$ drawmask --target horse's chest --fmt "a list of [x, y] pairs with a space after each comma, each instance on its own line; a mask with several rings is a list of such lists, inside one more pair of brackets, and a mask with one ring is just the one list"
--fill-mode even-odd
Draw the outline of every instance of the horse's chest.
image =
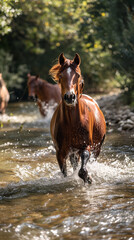
[[69, 148], [73, 148], [77, 149], [85, 147], [84, 146], [89, 144], [89, 133], [86, 128], [83, 127], [76, 124], [76, 126], [75, 127], [71, 127], [67, 126], [61, 127], [59, 128], [57, 134], [57, 138], [58, 144], [60, 148], [64, 146], [68, 147]]
[[83, 127], [79, 126], [81, 127], [78, 127], [74, 130], [72, 130], [72, 144], [75, 146], [76, 145], [80, 146], [78, 145], [84, 145], [82, 144], [86, 145], [84, 144], [88, 143], [89, 139], [89, 134], [87, 130]]

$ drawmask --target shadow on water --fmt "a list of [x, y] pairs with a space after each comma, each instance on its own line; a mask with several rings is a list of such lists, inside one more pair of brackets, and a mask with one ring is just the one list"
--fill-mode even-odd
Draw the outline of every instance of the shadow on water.
[[50, 179], [46, 178], [42, 178], [38, 180], [32, 181], [21, 181], [18, 183], [11, 183], [6, 186], [7, 187], [1, 188], [0, 189], [0, 200], [4, 199], [19, 198], [25, 197], [30, 195], [31, 194], [43, 194], [64, 192], [69, 187], [74, 187], [78, 185], [77, 182], [78, 181], [71, 181], [73, 180], [71, 178], [65, 179], [63, 179], [61, 175], [60, 178], [54, 178]]

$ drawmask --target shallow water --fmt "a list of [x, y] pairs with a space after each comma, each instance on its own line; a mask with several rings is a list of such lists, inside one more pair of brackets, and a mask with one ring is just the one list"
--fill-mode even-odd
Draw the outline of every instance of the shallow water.
[[40, 115], [37, 108], [34, 103], [18, 103], [14, 104], [9, 104], [6, 114], [0, 117], [0, 209], [1, 216], [0, 219], [0, 239], [5, 240], [16, 239], [23, 239], [27, 240], [32, 239], [36, 240], [63, 239], [84, 239], [101, 240], [101, 239], [114, 240], [121, 239], [134, 240], [134, 132], [124, 133], [119, 133], [109, 129], [100, 155], [97, 161], [92, 158], [87, 167], [93, 180], [92, 185], [84, 185], [81, 179], [77, 176], [77, 170], [74, 174], [68, 162], [68, 177], [64, 179], [60, 172], [55, 155], [55, 150], [52, 143], [49, 128], [52, 111], [50, 108], [47, 116], [44, 120]]

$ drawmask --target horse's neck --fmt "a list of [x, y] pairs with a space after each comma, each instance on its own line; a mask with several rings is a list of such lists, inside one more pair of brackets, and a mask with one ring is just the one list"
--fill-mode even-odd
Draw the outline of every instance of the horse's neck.
[[37, 91], [39, 91], [41, 93], [44, 91], [45, 87], [47, 84], [47, 82], [41, 79], [38, 80], [38, 84]]
[[64, 102], [63, 103], [63, 99], [62, 102], [61, 115], [64, 121], [69, 124], [74, 124], [72, 123], [76, 124], [79, 119], [80, 115], [79, 106], [79, 104], [76, 104], [76, 106], [70, 107], [71, 106], [66, 106]]

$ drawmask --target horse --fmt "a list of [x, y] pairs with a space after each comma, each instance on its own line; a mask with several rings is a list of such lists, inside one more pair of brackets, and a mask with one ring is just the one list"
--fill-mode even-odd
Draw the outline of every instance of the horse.
[[5, 110], [7, 106], [8, 102], [10, 98], [9, 92], [8, 91], [6, 87], [6, 85], [2, 77], [2, 73], [0, 73], [0, 114], [4, 114], [5, 112]]
[[81, 61], [80, 57], [77, 52], [73, 60], [70, 60], [65, 57], [63, 53], [61, 53], [58, 59], [58, 63], [50, 69], [50, 74], [55, 81], [61, 85], [61, 91], [62, 99], [55, 111], [52, 117], [50, 125], [50, 129], [52, 138], [56, 151], [56, 157], [61, 171], [66, 178], [67, 174], [67, 169], [66, 160], [69, 158], [74, 171], [75, 171], [78, 166], [79, 161], [81, 160], [78, 175], [85, 183], [92, 184], [92, 179], [87, 170], [86, 167], [87, 162], [89, 161], [92, 153], [96, 159], [100, 152], [101, 147], [103, 142], [105, 138], [106, 130], [106, 125], [104, 116], [98, 105], [95, 100], [87, 95], [82, 94], [84, 85], [84, 81], [81, 74], [80, 65]]
[[27, 83], [28, 87], [28, 92], [29, 98], [34, 99], [37, 95], [37, 102], [41, 115], [45, 117], [47, 113], [46, 110], [46, 106], [48, 105], [52, 106], [57, 104], [54, 103], [59, 103], [61, 99], [61, 90], [58, 84], [54, 84], [54, 85], [40, 78], [38, 77], [40, 76], [32, 76], [29, 74], [27, 75], [28, 79]]

